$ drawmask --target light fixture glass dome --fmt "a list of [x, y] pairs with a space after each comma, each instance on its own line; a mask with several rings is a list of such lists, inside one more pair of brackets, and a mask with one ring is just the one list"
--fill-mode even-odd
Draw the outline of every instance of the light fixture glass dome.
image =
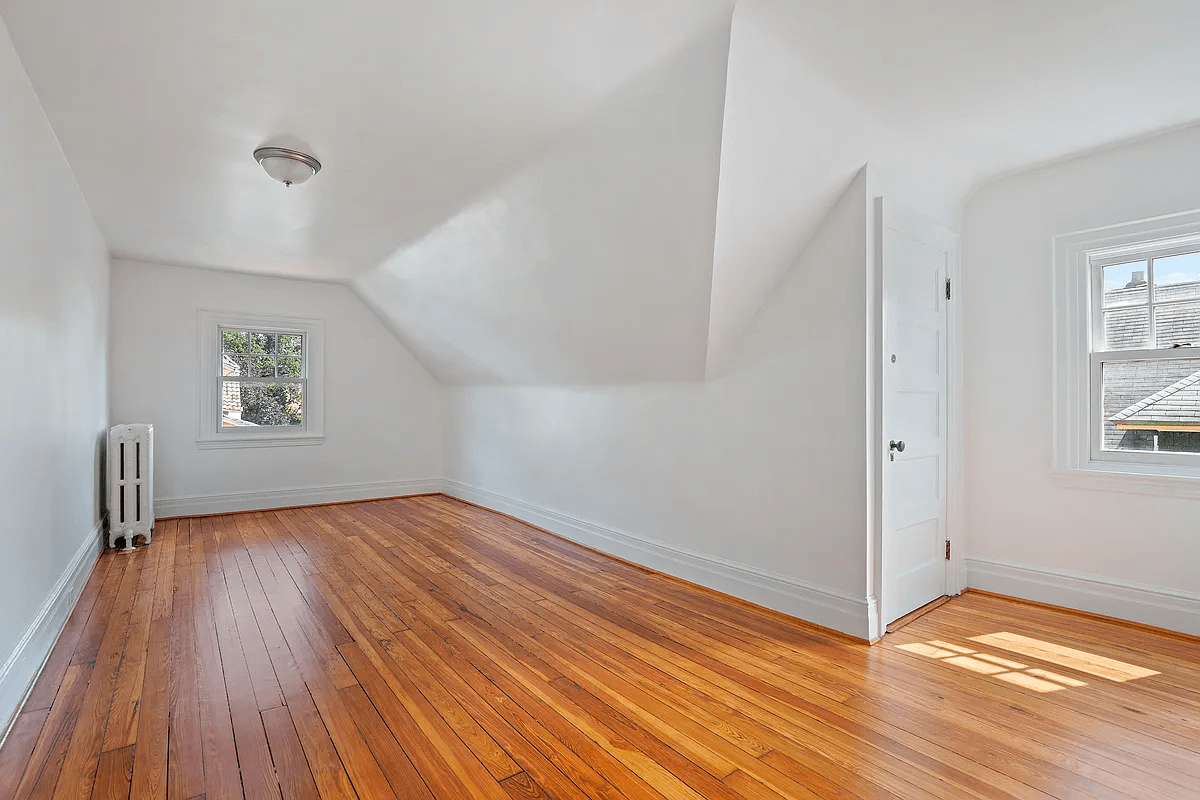
[[270, 177], [288, 186], [302, 184], [315, 175], [321, 168], [320, 163], [312, 156], [295, 151], [274, 147], [264, 147], [255, 151], [253, 155]]

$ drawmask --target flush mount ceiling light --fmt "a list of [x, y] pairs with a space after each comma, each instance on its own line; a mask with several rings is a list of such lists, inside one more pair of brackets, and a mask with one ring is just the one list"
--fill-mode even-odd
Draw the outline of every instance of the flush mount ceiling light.
[[277, 147], [263, 147], [254, 151], [254, 157], [270, 177], [288, 186], [304, 183], [321, 170], [321, 164], [313, 156], [299, 152]]

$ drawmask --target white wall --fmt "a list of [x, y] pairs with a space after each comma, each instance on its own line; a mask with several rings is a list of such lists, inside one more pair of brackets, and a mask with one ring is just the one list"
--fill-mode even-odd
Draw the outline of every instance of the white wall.
[[[155, 485], [157, 514], [202, 513], [402, 492], [391, 483], [437, 479], [442, 477], [444, 392], [421, 365], [407, 352], [348, 288], [333, 284], [247, 276], [224, 272], [114, 261], [112, 276], [112, 323], [111, 402], [113, 423], [148, 422], [155, 425]], [[325, 321], [325, 441], [322, 445], [210, 450], [198, 450], [198, 378], [197, 311], [202, 308], [321, 319]], [[410, 488], [437, 488], [417, 483]]]
[[107, 425], [106, 384], [109, 258], [106, 247], [11, 44], [4, 23], [0, 22], [0, 197], [0, 374], [4, 374], [0, 405], [0, 631], [0, 732], [16, 707], [74, 603], [78, 572], [90, 568], [100, 545], [94, 528], [100, 517], [100, 470], [102, 437]]
[[977, 194], [967, 207], [964, 234], [965, 400], [966, 562], [969, 585], [1200, 633], [1200, 500], [1056, 487], [1051, 476], [1052, 377], [1051, 236], [1200, 208], [1200, 129], [1193, 128], [1000, 180]]
[[749, 327], [726, 373], [702, 385], [641, 384], [636, 386], [460, 389], [451, 393], [449, 472], [452, 492], [534, 522], [612, 553], [862, 637], [868, 635], [868, 418], [866, 376], [868, 285], [868, 198], [865, 171], [856, 178]]

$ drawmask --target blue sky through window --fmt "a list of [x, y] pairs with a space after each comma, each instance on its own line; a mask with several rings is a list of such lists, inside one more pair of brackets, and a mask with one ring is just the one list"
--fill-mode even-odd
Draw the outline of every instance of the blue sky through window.
[[1143, 280], [1146, 272], [1146, 262], [1140, 261], [1130, 263], [1103, 267], [1104, 291], [1108, 292], [1125, 287], [1131, 280], [1135, 271], [1143, 272]]
[[[1200, 282], [1200, 252], [1155, 259], [1155, 280], [1156, 286], [1193, 282]], [[1123, 288], [1130, 283], [1135, 272], [1143, 272], [1143, 279], [1147, 268], [1146, 262], [1139, 261], [1105, 267], [1103, 271], [1104, 291], [1108, 292]]]
[[[1200, 253], [1192, 253], [1183, 255], [1157, 259], [1155, 263], [1155, 282], [1157, 286], [1187, 282], [1200, 281]], [[1106, 285], [1108, 277], [1106, 272]]]

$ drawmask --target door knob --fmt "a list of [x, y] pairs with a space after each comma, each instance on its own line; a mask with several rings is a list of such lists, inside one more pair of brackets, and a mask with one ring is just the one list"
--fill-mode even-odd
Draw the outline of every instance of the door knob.
[[889, 450], [891, 451], [904, 452], [905, 448], [905, 444], [904, 441], [898, 441], [892, 440], [889, 445]]

